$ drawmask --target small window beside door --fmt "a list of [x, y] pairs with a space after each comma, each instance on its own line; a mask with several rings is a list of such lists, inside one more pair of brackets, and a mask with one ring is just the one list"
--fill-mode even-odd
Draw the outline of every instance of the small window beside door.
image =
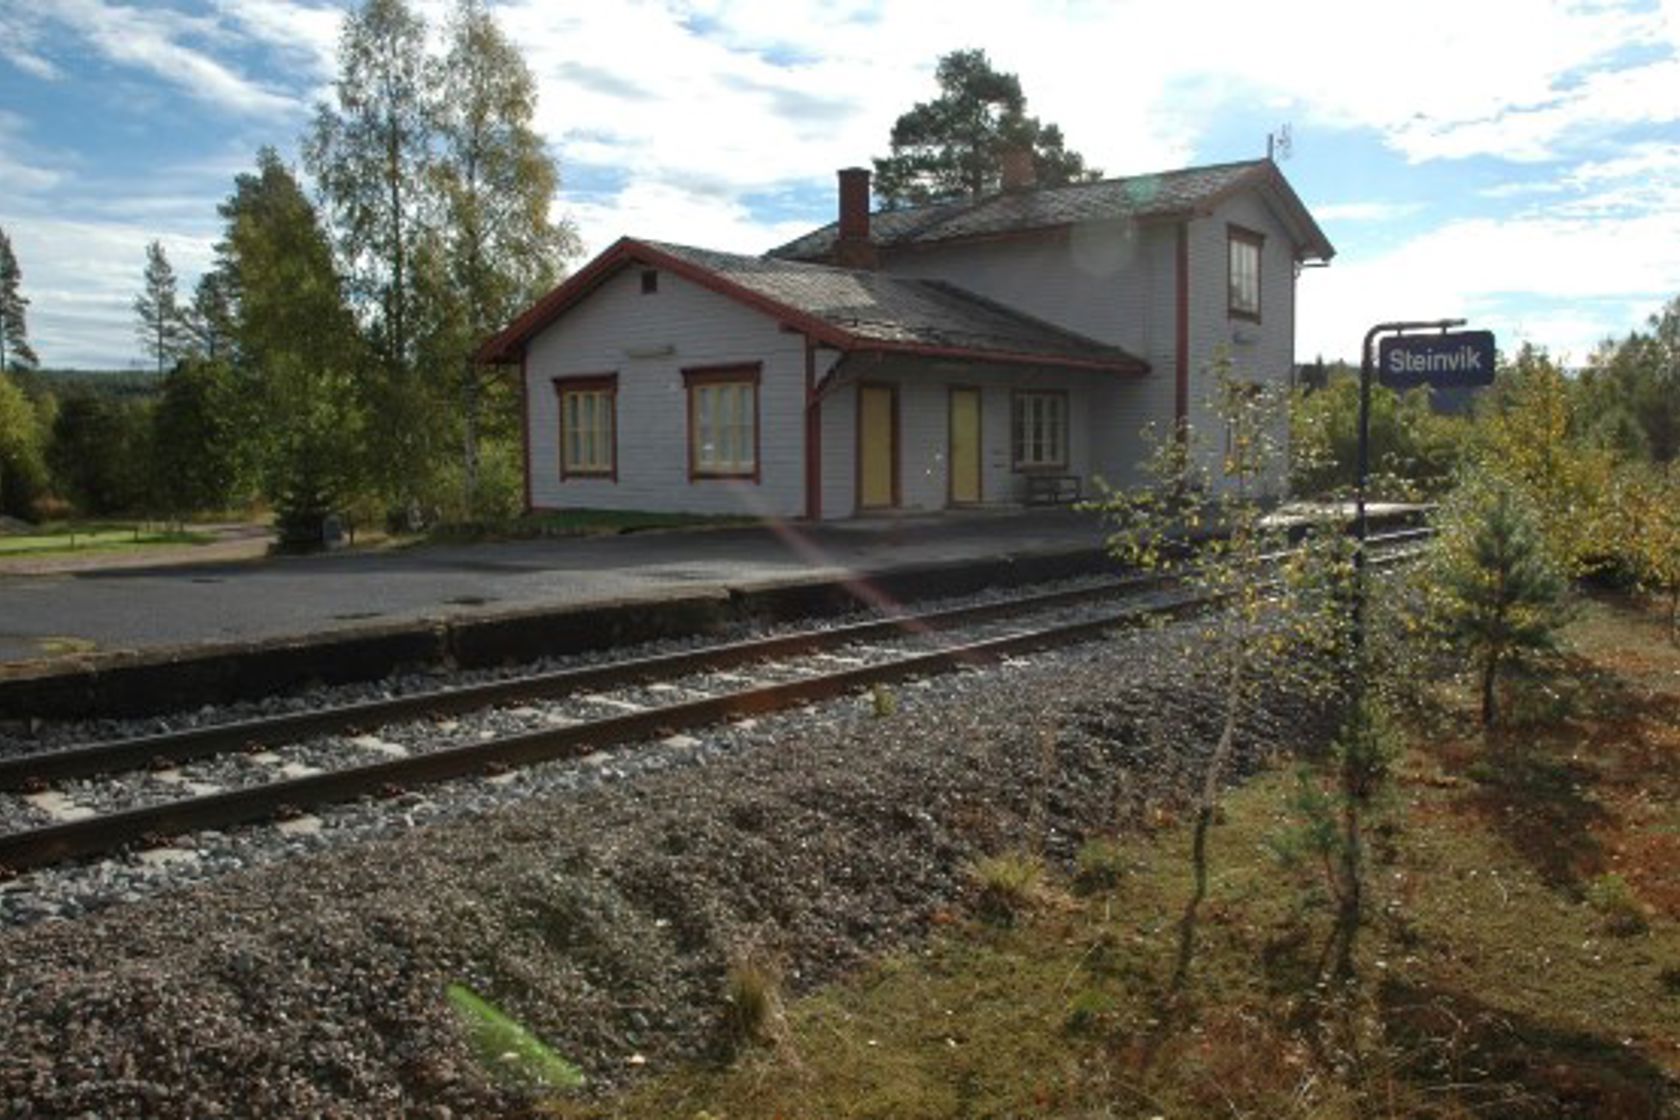
[[1068, 399], [1066, 392], [1018, 392], [1014, 398], [1013, 437], [1013, 465], [1018, 470], [1066, 468], [1068, 461], [1067, 438]]

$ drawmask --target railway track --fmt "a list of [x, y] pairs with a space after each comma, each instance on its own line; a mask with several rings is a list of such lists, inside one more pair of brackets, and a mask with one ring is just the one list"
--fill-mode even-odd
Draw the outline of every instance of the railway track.
[[[974, 605], [908, 614], [579, 668], [0, 759], [0, 797], [17, 798], [51, 823], [0, 833], [0, 869], [19, 872], [138, 846], [157, 847], [184, 833], [299, 815], [309, 808], [371, 796], [391, 796], [424, 784], [469, 777], [491, 777], [541, 761], [587, 756], [617, 744], [672, 739], [687, 731], [853, 693], [869, 686], [999, 662], [1026, 653], [1083, 641], [1153, 618], [1191, 613], [1207, 605], [1166, 576], [1146, 576]], [[523, 729], [506, 734], [463, 729], [457, 715], [509, 708]], [[1409, 530], [1371, 538], [1382, 563], [1400, 559], [1428, 530]], [[189, 769], [197, 762], [226, 758], [244, 759], [234, 782], [202, 780]], [[104, 797], [99, 785], [114, 776], [130, 777], [124, 796]], [[751, 678], [733, 672], [751, 666]]]

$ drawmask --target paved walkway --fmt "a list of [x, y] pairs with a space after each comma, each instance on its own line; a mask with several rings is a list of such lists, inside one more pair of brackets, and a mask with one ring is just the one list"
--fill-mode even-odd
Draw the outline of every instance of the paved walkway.
[[113, 564], [27, 573], [0, 570], [0, 672], [62, 657], [300, 636], [409, 621], [628, 600], [877, 571], [900, 566], [1092, 548], [1101, 544], [1100, 526], [1092, 515], [1060, 510], [996, 511], [806, 525], [425, 547], [395, 551], [194, 563]]

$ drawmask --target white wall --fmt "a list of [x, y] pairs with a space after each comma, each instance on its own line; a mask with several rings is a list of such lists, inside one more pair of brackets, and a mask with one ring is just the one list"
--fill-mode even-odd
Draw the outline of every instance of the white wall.
[[[641, 294], [640, 269], [632, 266], [611, 278], [530, 342], [526, 366], [532, 505], [539, 509], [592, 508], [794, 517], [804, 514], [804, 336], [781, 330], [771, 318], [667, 272], [660, 272], [658, 293]], [[684, 368], [738, 362], [762, 362], [759, 403], [760, 481], [688, 479], [687, 401], [681, 372]], [[554, 377], [617, 373], [618, 479], [560, 479], [558, 400], [552, 385]], [[653, 350], [670, 345], [670, 355], [633, 359], [628, 352]]]
[[[1229, 358], [1233, 378], [1265, 384], [1281, 390], [1288, 386], [1294, 361], [1294, 248], [1286, 228], [1258, 195], [1245, 191], [1221, 205], [1212, 215], [1190, 223], [1190, 400], [1192, 425], [1201, 431], [1210, 454], [1223, 453], [1223, 433], [1209, 415], [1209, 403], [1214, 386], [1213, 363], [1222, 352]], [[1257, 323], [1229, 318], [1227, 240], [1231, 223], [1261, 233], [1265, 238], [1261, 256], [1261, 321]], [[1268, 488], [1281, 491], [1284, 481], [1280, 464], [1279, 475], [1269, 480]], [[1281, 417], [1277, 437], [1286, 440], [1287, 428]]]

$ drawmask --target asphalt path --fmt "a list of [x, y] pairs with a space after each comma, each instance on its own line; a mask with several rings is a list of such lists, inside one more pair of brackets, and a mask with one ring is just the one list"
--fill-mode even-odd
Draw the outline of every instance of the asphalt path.
[[820, 527], [797, 523], [768, 528], [648, 533], [616, 536], [420, 547], [396, 551], [69, 571], [44, 574], [0, 574], [0, 665], [47, 661], [66, 656], [141, 651], [310, 635], [421, 620], [662, 597], [977, 558], [1068, 551], [1100, 545], [1101, 528], [1092, 514], [1057, 510], [963, 513], [911, 519], [849, 521]]

